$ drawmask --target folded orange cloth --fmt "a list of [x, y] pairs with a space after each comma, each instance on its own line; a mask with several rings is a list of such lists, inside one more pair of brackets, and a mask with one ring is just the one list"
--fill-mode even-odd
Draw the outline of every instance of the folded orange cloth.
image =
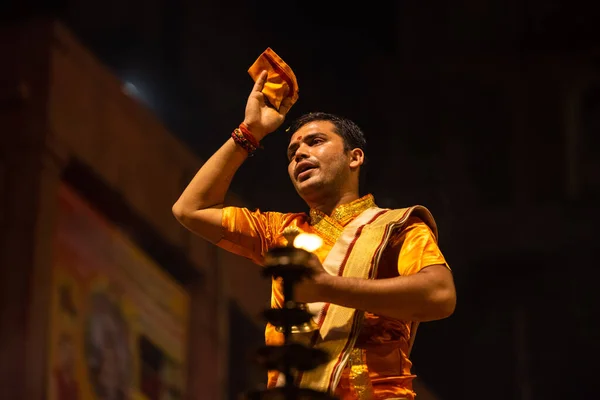
[[294, 72], [271, 48], [267, 48], [257, 59], [247, 71], [255, 82], [263, 70], [268, 71], [268, 77], [262, 92], [266, 97], [273, 107], [279, 110], [281, 103], [286, 97], [291, 97], [292, 105], [298, 100], [298, 84]]

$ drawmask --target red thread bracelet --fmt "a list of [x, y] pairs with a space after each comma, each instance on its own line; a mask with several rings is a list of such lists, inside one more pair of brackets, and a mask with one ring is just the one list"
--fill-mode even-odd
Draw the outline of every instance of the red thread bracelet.
[[259, 142], [258, 141], [251, 132], [246, 124], [242, 122], [239, 126], [239, 129], [242, 133], [246, 140], [248, 140], [255, 148], [259, 148], [260, 146]]

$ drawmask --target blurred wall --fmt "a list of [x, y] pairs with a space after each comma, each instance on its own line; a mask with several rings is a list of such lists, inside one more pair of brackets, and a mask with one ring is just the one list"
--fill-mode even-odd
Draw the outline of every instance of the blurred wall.
[[[228, 389], [228, 305], [233, 301], [258, 332], [263, 323], [256, 317], [268, 302], [269, 282], [260, 277], [257, 268], [249, 262], [223, 252], [188, 232], [171, 215], [171, 206], [201, 164], [200, 160], [173, 137], [151, 112], [125, 92], [123, 85], [62, 25], [51, 20], [35, 19], [4, 26], [0, 32], [0, 50], [4, 56], [0, 68], [0, 160], [1, 284], [2, 300], [0, 311], [0, 385], [3, 399], [44, 399], [46, 366], [50, 265], [57, 206], [57, 191], [61, 182], [66, 181], [82, 192], [93, 205], [106, 212], [126, 234], [161, 258], [158, 263], [180, 279], [192, 297], [192, 318], [190, 328], [189, 389], [193, 398], [224, 398]], [[243, 204], [233, 195], [229, 201], [233, 204]]]

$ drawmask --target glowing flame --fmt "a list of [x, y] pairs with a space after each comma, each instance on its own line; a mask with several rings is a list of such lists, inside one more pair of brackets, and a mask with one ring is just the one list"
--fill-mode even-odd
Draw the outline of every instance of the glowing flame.
[[294, 238], [293, 246], [297, 248], [303, 249], [309, 252], [313, 252], [321, 247], [323, 243], [322, 239], [318, 236], [313, 234], [304, 233], [300, 233]]

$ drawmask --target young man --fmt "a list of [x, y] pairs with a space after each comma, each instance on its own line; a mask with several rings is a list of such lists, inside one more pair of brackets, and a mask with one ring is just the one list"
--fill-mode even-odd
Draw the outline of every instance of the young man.
[[[352, 121], [329, 114], [315, 113], [300, 117], [290, 128], [292, 135], [287, 151], [289, 161], [288, 172], [297, 191], [310, 208], [310, 213], [286, 214], [222, 206], [233, 175], [262, 139], [281, 125], [292, 103], [285, 99], [278, 110], [268, 105], [262, 92], [267, 75], [264, 71], [257, 79], [248, 99], [244, 121], [231, 137], [200, 169], [173, 207], [174, 216], [188, 229], [222, 248], [260, 263], [269, 249], [287, 243], [282, 235], [285, 228], [319, 235], [323, 240], [322, 246], [314, 252], [313, 276], [299, 283], [295, 290], [296, 300], [307, 303], [316, 311], [319, 328], [318, 341], [313, 344], [333, 354], [331, 363], [315, 372], [302, 374], [298, 379], [302, 386], [330, 392], [342, 399], [413, 399], [410, 350], [418, 322], [446, 318], [454, 312], [456, 297], [452, 274], [437, 244], [437, 230], [433, 218], [424, 207], [417, 206], [394, 210], [378, 208], [372, 195], [359, 197], [359, 173], [365, 158], [363, 133]], [[265, 336], [268, 344], [282, 343], [282, 336], [268, 323]], [[273, 281], [272, 307], [281, 307], [283, 298], [280, 285]], [[272, 387], [282, 383], [277, 371], [269, 371], [268, 386]]]

